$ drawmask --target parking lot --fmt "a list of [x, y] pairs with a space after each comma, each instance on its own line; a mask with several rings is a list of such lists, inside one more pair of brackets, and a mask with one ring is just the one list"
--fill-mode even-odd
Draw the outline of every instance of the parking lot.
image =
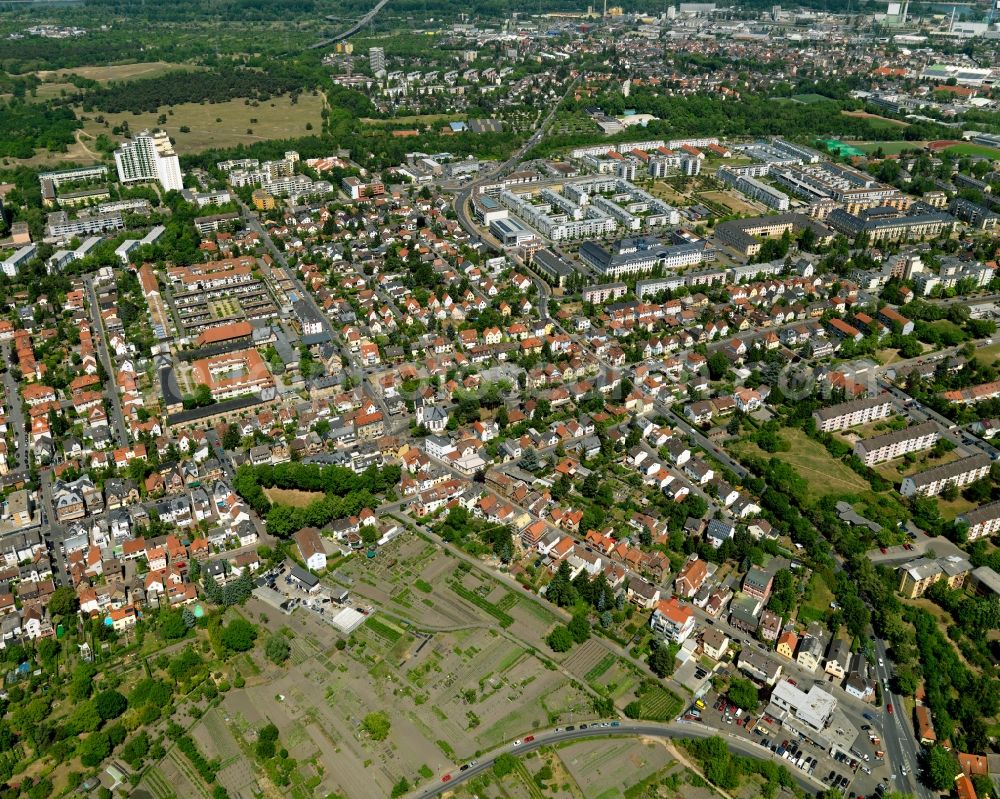
[[[803, 735], [782, 728], [780, 723], [765, 713], [757, 714], [743, 711], [712, 690], [699, 701], [705, 707], [700, 707], [696, 704], [689, 707], [684, 716], [685, 720], [698, 722], [730, 735], [741, 737], [770, 752], [773, 758], [783, 760], [789, 769], [799, 769], [827, 786], [839, 788], [846, 797], [859, 776], [863, 775], [870, 778], [878, 762], [872, 754], [861, 751], [857, 745], [850, 756], [838, 752], [834, 755], [816, 745]], [[865, 785], [872, 784], [869, 779], [865, 779]], [[864, 735], [869, 735], [872, 731], [867, 729]]]

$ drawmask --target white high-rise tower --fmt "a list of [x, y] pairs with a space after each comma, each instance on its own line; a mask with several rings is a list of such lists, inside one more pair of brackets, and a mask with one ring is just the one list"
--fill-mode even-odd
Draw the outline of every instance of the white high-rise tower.
[[183, 189], [183, 177], [179, 164], [179, 160], [166, 133], [162, 131], [151, 133], [147, 130], [137, 135], [134, 139], [124, 141], [114, 154], [119, 180], [123, 183], [130, 183], [158, 181], [166, 191], [174, 190], [179, 191]]

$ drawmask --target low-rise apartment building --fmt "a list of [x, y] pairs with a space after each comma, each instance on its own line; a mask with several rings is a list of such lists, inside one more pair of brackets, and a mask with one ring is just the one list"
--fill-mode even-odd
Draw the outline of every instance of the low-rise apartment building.
[[872, 397], [849, 401], [818, 410], [813, 415], [819, 429], [824, 432], [832, 432], [871, 422], [888, 417], [892, 409], [892, 402], [884, 395]]
[[961, 488], [986, 476], [990, 467], [990, 459], [984, 454], [979, 454], [921, 472], [904, 478], [900, 487], [900, 492], [904, 497], [918, 496], [936, 496], [947, 487], [951, 485]]
[[957, 522], [967, 524], [967, 540], [973, 541], [979, 538], [991, 536], [1000, 530], [1000, 500], [979, 507], [957, 517]]
[[909, 453], [924, 451], [933, 447], [940, 437], [940, 431], [936, 423], [931, 420], [902, 429], [859, 441], [855, 444], [854, 453], [866, 466], [871, 466], [901, 457]]

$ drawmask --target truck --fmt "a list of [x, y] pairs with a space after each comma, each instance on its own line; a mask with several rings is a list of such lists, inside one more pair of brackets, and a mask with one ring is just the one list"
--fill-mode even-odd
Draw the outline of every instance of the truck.
[[880, 750], [876, 750], [875, 755], [876, 759], [879, 760], [883, 760], [885, 756], [885, 752]]
[[881, 742], [879, 737], [875, 735], [870, 735], [870, 740], [871, 744], [875, 746], [879, 746]]

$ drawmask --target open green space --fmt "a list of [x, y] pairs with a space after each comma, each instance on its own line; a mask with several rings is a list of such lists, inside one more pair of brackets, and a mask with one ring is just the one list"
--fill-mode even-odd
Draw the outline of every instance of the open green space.
[[863, 492], [869, 490], [869, 484], [845, 464], [834, 459], [820, 443], [810, 438], [802, 431], [796, 428], [782, 428], [778, 435], [791, 446], [786, 452], [766, 453], [754, 443], [743, 440], [732, 445], [737, 451], [766, 460], [774, 457], [792, 466], [808, 484], [811, 496], [816, 499], [829, 495], [838, 495]]
[[[126, 122], [132, 131], [158, 127], [164, 129], [176, 143], [177, 150], [181, 153], [251, 144], [261, 141], [309, 135], [310, 130], [318, 132], [321, 127], [322, 95], [303, 93], [293, 105], [289, 96], [272, 97], [255, 105], [243, 100], [234, 100], [217, 103], [186, 103], [160, 109], [156, 112], [135, 114], [130, 112], [95, 114], [85, 114], [84, 131], [96, 137], [101, 134], [112, 136], [111, 129]], [[167, 115], [166, 123], [159, 123], [161, 113]], [[96, 116], [102, 116], [107, 125], [96, 121]], [[84, 113], [76, 108], [78, 115]]]
[[815, 93], [806, 93], [802, 94], [793, 95], [790, 99], [796, 102], [806, 104], [811, 104], [819, 102], [827, 101], [831, 98]]
[[1000, 149], [990, 147], [969, 142], [951, 146], [944, 151], [948, 153], [959, 156], [969, 156], [993, 159], [1000, 159]]
[[810, 578], [799, 605], [797, 620], [804, 624], [823, 619], [828, 611], [830, 603], [834, 601], [833, 593], [823, 576], [815, 571]]

